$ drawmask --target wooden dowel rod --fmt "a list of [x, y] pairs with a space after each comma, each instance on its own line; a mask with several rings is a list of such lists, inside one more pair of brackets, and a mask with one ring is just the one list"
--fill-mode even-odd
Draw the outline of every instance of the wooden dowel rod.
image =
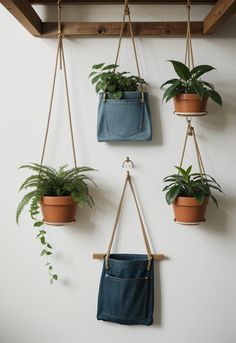
[[[152, 256], [153, 260], [162, 260], [166, 259], [166, 256], [163, 254], [153, 254]], [[93, 255], [93, 259], [104, 259], [105, 255], [107, 254], [105, 253], [94, 253]]]

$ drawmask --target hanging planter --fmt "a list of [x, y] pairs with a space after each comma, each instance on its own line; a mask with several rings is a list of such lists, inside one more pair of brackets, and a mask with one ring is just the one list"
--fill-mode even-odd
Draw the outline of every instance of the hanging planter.
[[[214, 178], [207, 174], [206, 174], [202, 158], [196, 136], [194, 128], [191, 124], [191, 120], [187, 119], [188, 123], [184, 143], [180, 164], [176, 169], [178, 170], [178, 174], [173, 174], [164, 178], [164, 182], [168, 184], [163, 189], [166, 193], [166, 201], [170, 206], [172, 203], [175, 216], [175, 221], [180, 224], [193, 225], [205, 221], [205, 214], [209, 198], [211, 198], [218, 207], [218, 202], [212, 193], [212, 189], [222, 192], [221, 188]], [[199, 173], [191, 173], [192, 169], [192, 166], [188, 167], [186, 170], [182, 168], [187, 144], [189, 137], [193, 137], [197, 160], [199, 168]]]
[[185, 170], [180, 167], [176, 167], [179, 172], [178, 174], [173, 174], [164, 178], [164, 182], [169, 184], [164, 187], [163, 191], [166, 191], [166, 200], [169, 205], [173, 204], [173, 208], [175, 216], [175, 221], [180, 224], [191, 225], [198, 224], [201, 222], [205, 221], [205, 216], [206, 210], [208, 203], [209, 197], [212, 198], [216, 205], [218, 206], [218, 203], [216, 199], [212, 194], [211, 189], [214, 189], [222, 192], [220, 185], [209, 175], [198, 173], [191, 173], [192, 169], [192, 165]]
[[[127, 0], [126, 0], [123, 18], [115, 64], [106, 65], [103, 63], [94, 65], [90, 74], [92, 78], [92, 84], [96, 84], [96, 92], [99, 93], [99, 100], [97, 124], [97, 139], [99, 142], [106, 141], [148, 141], [152, 139], [152, 129], [150, 109], [149, 104], [148, 93], [144, 91], [144, 85], [148, 85], [141, 77], [131, 19]], [[118, 62], [126, 15], [128, 17], [130, 30], [133, 46], [138, 76], [130, 75], [130, 72], [117, 72]]]
[[178, 77], [167, 81], [161, 85], [161, 89], [168, 84], [168, 88], [164, 91], [163, 99], [167, 102], [173, 98], [175, 109], [174, 113], [181, 116], [202, 116], [207, 114], [207, 101], [209, 97], [216, 103], [221, 106], [222, 102], [221, 96], [216, 91], [213, 84], [201, 79], [202, 75], [214, 69], [212, 66], [203, 64], [194, 67], [194, 60], [191, 36], [191, 1], [187, 0], [187, 22], [186, 43], [185, 60], [184, 64], [178, 61], [170, 60]]
[[20, 188], [20, 191], [25, 190], [31, 190], [23, 198], [18, 207], [16, 217], [17, 224], [19, 221], [20, 216], [25, 207], [30, 203], [29, 213], [33, 219], [40, 206], [42, 211], [43, 218], [43, 222], [49, 225], [67, 225], [68, 223], [75, 222], [77, 206], [81, 208], [86, 205], [93, 207], [94, 203], [87, 186], [87, 181], [94, 182], [85, 174], [94, 170], [90, 168], [84, 167], [68, 169], [64, 166], [56, 170], [50, 167], [40, 165], [35, 163], [22, 166], [21, 168], [26, 169], [33, 170], [34, 173], [27, 177]]
[[187, 116], [199, 116], [207, 114], [206, 109], [208, 98], [210, 98], [215, 102], [220, 105], [222, 105], [222, 101], [221, 97], [218, 92], [215, 91], [214, 87], [210, 82], [202, 81], [200, 77], [206, 73], [216, 68], [208, 65], [200, 65], [190, 69], [184, 64], [178, 61], [170, 60], [174, 68], [176, 73], [179, 78], [175, 78], [167, 81], [161, 86], [170, 85], [169, 86], [164, 93], [163, 98], [166, 102], [173, 98], [175, 107], [175, 113], [180, 115]]

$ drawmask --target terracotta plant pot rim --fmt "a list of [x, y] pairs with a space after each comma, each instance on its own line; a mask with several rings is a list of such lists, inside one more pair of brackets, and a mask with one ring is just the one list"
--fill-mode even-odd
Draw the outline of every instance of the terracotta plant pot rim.
[[67, 196], [43, 196], [41, 199], [41, 204], [51, 206], [49, 205], [56, 206], [74, 205], [77, 203], [73, 200], [73, 199], [71, 195]]
[[[194, 93], [182, 93], [177, 95], [174, 97], [180, 100], [196, 100], [196, 99], [200, 101], [202, 101], [198, 94]], [[203, 100], [204, 99], [208, 98], [208, 96], [203, 96]]]
[[177, 197], [173, 204], [176, 206], [183, 206], [188, 207], [199, 206], [203, 206], [208, 203], [209, 199], [209, 196], [207, 196], [202, 203], [198, 202], [194, 197]]

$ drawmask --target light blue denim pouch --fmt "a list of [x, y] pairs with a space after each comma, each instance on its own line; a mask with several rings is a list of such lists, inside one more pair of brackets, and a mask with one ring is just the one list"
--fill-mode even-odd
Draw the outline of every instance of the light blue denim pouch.
[[151, 117], [148, 97], [148, 93], [144, 91], [144, 101], [141, 100], [142, 96], [140, 92], [124, 92], [121, 99], [118, 100], [110, 99], [104, 96], [104, 92], [99, 94], [99, 101], [97, 125], [97, 139], [99, 142], [106, 141], [150, 141], [152, 138], [152, 130]]

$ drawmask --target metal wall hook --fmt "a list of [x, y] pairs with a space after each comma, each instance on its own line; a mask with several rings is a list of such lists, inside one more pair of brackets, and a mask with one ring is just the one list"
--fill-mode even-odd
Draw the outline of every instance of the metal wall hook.
[[131, 164], [131, 167], [134, 168], [134, 162], [133, 164], [132, 159], [131, 161], [129, 157], [126, 157], [126, 159], [122, 164], [122, 168], [124, 168], [126, 163]]

